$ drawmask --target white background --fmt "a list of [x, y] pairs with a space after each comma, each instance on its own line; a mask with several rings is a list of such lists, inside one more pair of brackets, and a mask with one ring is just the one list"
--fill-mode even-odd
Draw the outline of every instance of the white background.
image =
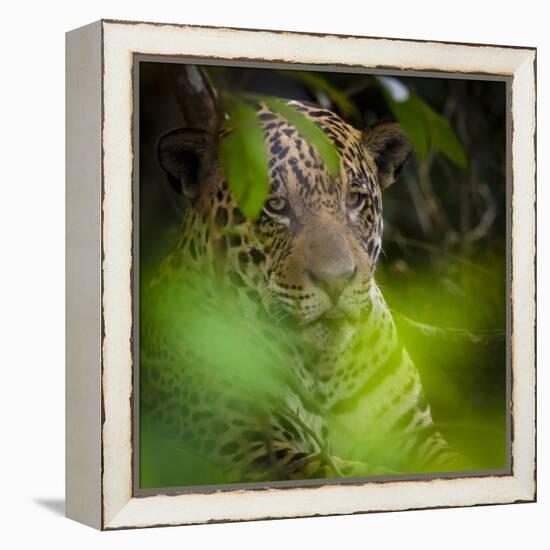
[[[176, 545], [191, 548], [377, 548], [469, 549], [548, 548], [550, 543], [550, 518], [548, 470], [548, 347], [548, 264], [549, 198], [546, 155], [550, 147], [548, 132], [549, 32], [543, 1], [478, 1], [461, 0], [429, 2], [416, 0], [308, 1], [181, 0], [177, 2], [154, 0], [71, 2], [30, 2], [18, 0], [4, 3], [2, 10], [0, 82], [0, 225], [0, 310], [2, 323], [0, 373], [0, 501], [2, 508], [0, 542], [4, 548], [34, 547], [53, 548], [170, 548]], [[539, 318], [538, 382], [539, 408], [539, 502], [534, 504], [233, 524], [99, 533], [62, 517], [64, 485], [64, 32], [100, 18], [108, 18], [425, 39], [538, 46]]]

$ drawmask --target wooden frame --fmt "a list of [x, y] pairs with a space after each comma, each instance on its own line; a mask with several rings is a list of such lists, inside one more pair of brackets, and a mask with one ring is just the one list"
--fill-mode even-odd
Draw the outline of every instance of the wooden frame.
[[[536, 497], [535, 340], [536, 306], [535, 298], [536, 114], [536, 49], [528, 48], [443, 43], [387, 39], [124, 22], [104, 20], [67, 33], [67, 391], [66, 516], [99, 529], [105, 529], [322, 515], [534, 501]], [[237, 62], [254, 61], [362, 68], [386, 74], [421, 73], [451, 73], [470, 78], [495, 77], [509, 81], [511, 164], [508, 177], [511, 184], [511, 293], [513, 308], [510, 337], [512, 371], [511, 402], [513, 417], [511, 448], [512, 468], [507, 475], [445, 479], [378, 481], [310, 487], [250, 489], [170, 495], [135, 496], [133, 488], [132, 265], [132, 108], [132, 75], [134, 54], [180, 56], [189, 59], [209, 58]]]

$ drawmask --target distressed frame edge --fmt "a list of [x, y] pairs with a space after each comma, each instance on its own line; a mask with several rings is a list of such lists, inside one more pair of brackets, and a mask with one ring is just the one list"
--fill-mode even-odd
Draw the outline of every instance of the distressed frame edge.
[[[536, 449], [534, 449], [533, 456], [534, 461], [531, 468], [528, 464], [522, 466], [522, 471], [515, 470], [512, 475], [502, 479], [511, 479], [515, 482], [511, 487], [513, 493], [508, 500], [497, 501], [487, 500], [480, 502], [444, 505], [444, 507], [451, 506], [468, 506], [486, 504], [491, 504], [513, 502], [529, 502], [536, 499]], [[166, 498], [173, 499], [179, 497], [168, 497], [164, 496], [156, 497], [144, 497], [134, 498], [131, 496], [126, 501], [124, 505], [118, 509], [114, 514], [112, 509], [107, 518], [103, 520], [102, 528], [107, 529], [118, 529], [122, 528], [156, 526], [165, 524], [157, 522], [137, 524], [131, 520], [131, 515], [137, 511], [136, 506], [140, 506], [146, 501], [157, 498]], [[534, 110], [536, 99], [535, 74], [536, 50], [529, 48], [521, 48], [523, 60], [509, 75], [515, 78], [513, 84], [534, 86], [532, 98], [532, 106], [527, 99], [527, 108], [530, 112], [530, 105]], [[259, 517], [257, 516], [245, 517], [241, 516], [236, 518], [227, 517], [202, 521], [191, 521], [180, 520], [175, 522], [171, 521], [165, 525], [174, 525], [192, 523], [202, 523], [216, 521], [234, 521], [258, 519], [267, 519], [267, 517]], [[315, 514], [306, 514], [307, 516], [316, 515], [329, 515], [355, 513], [366, 513], [372, 511], [386, 511], [379, 507], [378, 509], [371, 509]], [[535, 179], [530, 177], [526, 171], [525, 182], [523, 185], [527, 185], [531, 189], [529, 195], [533, 197], [533, 204], [536, 199]], [[534, 300], [526, 306], [528, 317], [532, 318], [533, 322], [533, 328], [536, 321], [536, 304]], [[532, 244], [529, 254], [532, 254], [531, 259], [536, 252], [535, 247], [535, 228], [531, 228], [533, 229], [530, 241]], [[533, 138], [536, 139], [536, 127], [535, 112], [529, 125], [533, 132]], [[513, 132], [512, 145], [512, 150], [521, 145]], [[532, 167], [533, 175], [536, 176], [535, 158], [534, 153], [534, 148], [530, 156], [533, 163]], [[524, 79], [532, 81], [528, 82], [519, 81], [519, 70], [526, 72]], [[536, 435], [536, 416], [533, 414], [533, 429], [531, 436]], [[427, 505], [425, 506], [413, 506], [414, 509], [441, 507], [438, 505]], [[513, 166], [514, 178], [516, 175], [516, 161], [517, 155], [513, 154]], [[325, 491], [327, 487], [308, 489], [299, 488], [300, 491], [322, 490]], [[298, 514], [294, 513], [290, 515], [275, 516], [277, 517], [305, 517]], [[533, 393], [533, 403], [529, 403], [532, 409], [534, 406], [534, 391]], [[292, 33], [301, 37], [303, 33]], [[529, 289], [533, 289], [532, 284], [528, 284]], [[195, 28], [186, 25], [185, 29]], [[396, 511], [400, 508], [392, 508], [391, 511]], [[219, 28], [212, 28], [213, 33]], [[339, 38], [345, 38], [342, 35], [338, 35]], [[533, 69], [529, 74], [529, 67]], [[104, 231], [104, 238], [108, 237]], [[105, 498], [102, 503], [105, 507]], [[103, 27], [107, 22], [102, 22]], [[416, 482], [403, 482], [406, 483], [418, 483]], [[184, 495], [187, 496], [198, 496], [196, 495]], [[462, 478], [456, 481], [463, 481]], [[375, 40], [384, 40], [381, 38]], [[277, 490], [268, 490], [271, 492]], [[264, 31], [269, 33], [272, 31]], [[131, 75], [127, 78], [131, 79]]]
[[65, 419], [65, 516], [98, 529], [103, 527], [102, 519], [101, 362], [102, 321], [101, 316], [101, 260], [101, 224], [102, 148], [101, 137], [102, 115], [102, 22], [98, 21], [66, 33], [65, 53], [66, 59], [66, 104], [65, 121], [66, 173], [65, 180], [66, 300]]
[[486, 43], [477, 43], [454, 41], [449, 41], [434, 39], [425, 39], [390, 37], [367, 35], [360, 35], [306, 31], [292, 31], [284, 29], [274, 29], [242, 27], [208, 25], [165, 22], [142, 21], [128, 20], [112, 18], [103, 18], [102, 23], [114, 25], [145, 25], [161, 27], [192, 28], [210, 30], [215, 30], [232, 31], [252, 33], [266, 33], [288, 35], [309, 36], [321, 38], [325, 38], [329, 37], [333, 38], [354, 39], [381, 40], [416, 43], [424, 43], [463, 46], [521, 50], [537, 50], [535, 46], [506, 45]]
[[[166, 501], [162, 504], [167, 504], [174, 497], [170, 495], [159, 495], [155, 497], [133, 497], [127, 503], [111, 521], [103, 526], [102, 530], [108, 531], [160, 527], [213, 524], [220, 523], [234, 523], [244, 521], [259, 521], [315, 517], [328, 517], [348, 515], [364, 515], [374, 513], [380, 513], [457, 508], [469, 508], [499, 505], [520, 504], [527, 504], [536, 502], [536, 495], [531, 494], [530, 489], [519, 482], [512, 476], [503, 476], [501, 480], [508, 485], [507, 489], [508, 493], [506, 498], [473, 498], [467, 501], [460, 501], [449, 504], [442, 504], [437, 500], [426, 503], [402, 504], [387, 506], [376, 506], [352, 507], [342, 510], [298, 512], [294, 511], [289, 513], [267, 514], [256, 513], [250, 514], [244, 512], [222, 514], [215, 517], [186, 518], [179, 517], [163, 521], [140, 520], [136, 522], [137, 517], [147, 512], [141, 501], [152, 498]], [[313, 490], [325, 493], [327, 488], [340, 486], [334, 485], [311, 488], [299, 488], [304, 491]], [[285, 492], [278, 489], [265, 489], [275, 496], [277, 492]], [[465, 478], [456, 478], [451, 481], [462, 484]], [[487, 485], [487, 494], [492, 493], [493, 486]], [[429, 483], [436, 483], [442, 480], [425, 480]], [[251, 492], [243, 490], [241, 494], [245, 496]], [[387, 485], [386, 481], [378, 485]], [[439, 491], [437, 485], [434, 490]], [[404, 483], [417, 483], [413, 481]], [[250, 506], [242, 506], [246, 509]], [[324, 497], [328, 495], [317, 495]], [[394, 489], [399, 490], [399, 486]]]
[[[512, 231], [512, 270], [511, 279], [512, 317], [511, 321], [512, 333], [511, 351], [512, 355], [512, 391], [511, 400], [512, 422], [512, 470], [532, 495], [532, 501], [536, 503], [537, 495], [537, 303], [537, 265], [537, 227], [537, 122], [536, 117], [537, 95], [537, 49], [526, 52], [523, 61], [514, 72], [511, 91], [512, 107], [511, 119], [512, 125], [511, 147], [512, 151], [512, 197], [511, 201]], [[524, 117], [517, 115], [520, 110]]]

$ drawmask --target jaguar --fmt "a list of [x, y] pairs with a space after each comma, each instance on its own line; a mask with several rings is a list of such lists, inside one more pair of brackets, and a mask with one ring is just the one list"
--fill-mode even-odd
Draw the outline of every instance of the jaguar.
[[[160, 137], [157, 157], [170, 185], [187, 204], [176, 248], [169, 254], [143, 298], [141, 327], [141, 402], [143, 411], [168, 439], [189, 449], [218, 468], [229, 483], [303, 479], [321, 479], [459, 470], [462, 459], [452, 450], [434, 424], [417, 369], [399, 339], [393, 317], [374, 277], [383, 242], [382, 192], [395, 181], [411, 153], [411, 146], [398, 124], [384, 121], [364, 131], [355, 128], [332, 111], [304, 101], [285, 100], [287, 105], [317, 125], [337, 148], [340, 164], [338, 175], [330, 172], [319, 153], [290, 120], [261, 101], [250, 102], [261, 125], [269, 161], [269, 195], [257, 220], [245, 218], [226, 181], [219, 153], [220, 134], [211, 123], [175, 129]], [[203, 107], [211, 119], [220, 111], [210, 87], [203, 86]], [[254, 371], [242, 367], [242, 352], [253, 359]]]

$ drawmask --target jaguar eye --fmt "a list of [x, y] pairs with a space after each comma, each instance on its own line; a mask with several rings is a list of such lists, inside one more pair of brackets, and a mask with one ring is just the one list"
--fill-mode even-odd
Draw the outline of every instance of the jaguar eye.
[[365, 204], [366, 200], [365, 194], [359, 191], [351, 191], [346, 198], [346, 208], [354, 210], [358, 210], [362, 209]]
[[267, 200], [265, 204], [265, 210], [269, 213], [281, 216], [286, 216], [288, 212], [289, 207], [287, 199], [283, 197], [272, 197]]

